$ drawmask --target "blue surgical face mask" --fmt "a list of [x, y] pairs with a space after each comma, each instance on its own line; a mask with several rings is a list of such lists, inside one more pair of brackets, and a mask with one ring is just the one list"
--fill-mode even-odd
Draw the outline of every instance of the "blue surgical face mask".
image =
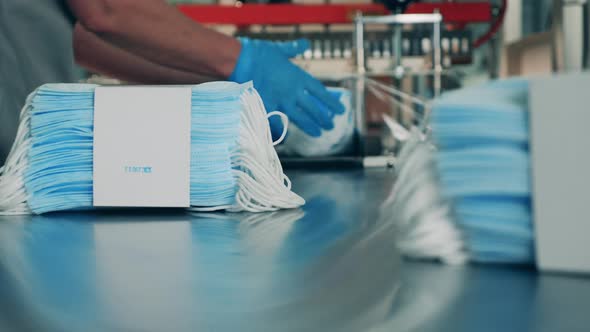
[[470, 88], [453, 92], [434, 102], [433, 108], [432, 121], [433, 138], [441, 149], [451, 149], [489, 144], [493, 145], [502, 144], [527, 148], [529, 136], [528, 117], [528, 82], [521, 80], [496, 81], [489, 86]]
[[455, 221], [465, 237], [468, 248], [473, 260], [482, 261], [513, 262], [531, 262], [533, 258], [533, 233], [530, 202], [531, 192], [529, 157], [528, 151], [518, 148], [511, 148], [503, 145], [496, 147], [485, 146], [448, 151], [439, 151], [436, 156], [440, 185], [445, 197], [452, 202]]
[[[320, 137], [311, 137], [304, 132], [292, 123], [284, 142], [280, 147], [280, 151], [287, 154], [306, 157], [327, 156], [336, 155], [347, 151], [351, 146], [354, 133], [354, 125], [350, 91], [342, 88], [328, 88], [328, 91], [343, 104], [345, 109], [344, 113], [340, 114], [334, 116], [334, 128], [330, 130], [322, 130]], [[329, 111], [325, 105], [314, 97], [311, 96], [317, 106], [327, 112]]]
[[526, 108], [528, 107], [528, 94], [529, 82], [527, 79], [517, 78], [511, 78], [511, 79], [491, 81], [485, 84], [461, 89], [444, 93], [436, 102], [439, 104], [443, 104], [454, 101], [466, 102], [471, 101], [480, 101], [479, 105], [483, 106], [482, 100], [493, 100], [513, 103], [521, 105]]
[[[213, 82], [192, 86], [191, 109], [191, 131], [190, 202], [193, 209], [214, 210], [222, 209], [245, 210], [256, 212], [301, 206], [305, 202], [290, 190], [290, 182], [283, 172], [274, 149], [266, 112], [259, 96], [250, 83]], [[0, 212], [26, 212], [25, 207], [36, 213], [74, 209], [90, 209], [93, 205], [93, 134], [94, 90], [97, 85], [83, 84], [49, 84], [41, 87], [29, 98], [22, 117], [22, 139], [17, 139], [15, 146], [18, 155], [26, 155], [26, 158], [13, 158], [8, 160], [6, 169], [0, 175], [0, 192], [10, 195], [16, 191], [16, 199], [0, 201]]]
[[532, 262], [534, 258], [534, 237], [530, 203], [529, 199], [506, 198], [502, 197], [495, 198], [483, 197], [474, 201], [470, 198], [454, 201], [454, 210], [457, 222], [467, 242], [468, 248], [474, 260], [481, 261], [514, 262]]
[[503, 145], [496, 147], [487, 145], [476, 148], [465, 148], [453, 150], [439, 150], [436, 156], [437, 165], [440, 181], [447, 195], [451, 197], [492, 196], [529, 197], [531, 193], [529, 156], [528, 151], [518, 148], [511, 148]]

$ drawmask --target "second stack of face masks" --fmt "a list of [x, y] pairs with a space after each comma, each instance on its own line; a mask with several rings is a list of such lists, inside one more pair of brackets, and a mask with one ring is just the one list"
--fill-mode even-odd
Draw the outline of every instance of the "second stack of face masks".
[[[304, 204], [304, 200], [290, 190], [290, 182], [284, 174], [273, 145], [266, 113], [260, 97], [251, 85], [226, 82], [213, 82], [192, 87], [191, 127], [190, 204], [196, 210], [214, 210], [227, 209], [235, 211], [245, 210], [255, 212], [297, 207]], [[28, 99], [22, 113], [18, 136], [6, 164], [0, 171], [0, 213], [8, 214], [31, 213], [42, 213], [61, 210], [93, 208], [93, 134], [94, 90], [97, 85], [83, 84], [48, 84], [37, 89]]]
[[399, 178], [391, 198], [383, 207], [384, 215], [396, 219], [400, 226], [400, 246], [409, 256], [437, 258], [449, 262], [463, 262], [467, 260], [489, 262], [531, 263], [534, 259], [529, 150], [528, 107], [528, 80], [509, 80], [495, 82], [476, 88], [469, 88], [450, 93], [434, 102], [431, 124], [433, 142], [421, 140], [416, 132], [399, 155]]

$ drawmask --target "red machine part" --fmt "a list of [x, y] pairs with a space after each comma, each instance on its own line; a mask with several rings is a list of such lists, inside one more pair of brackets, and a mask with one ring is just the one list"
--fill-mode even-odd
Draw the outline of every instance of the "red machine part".
[[[265, 25], [329, 24], [348, 23], [352, 22], [355, 13], [359, 11], [366, 15], [385, 15], [390, 12], [381, 4], [338, 4], [314, 5], [274, 4], [270, 5], [258, 4], [242, 4], [238, 2], [235, 6], [207, 5], [179, 5], [178, 8], [186, 15], [192, 19], [204, 24], [231, 24], [241, 26], [257, 24]], [[470, 23], [489, 23], [492, 18], [492, 7], [488, 1], [460, 3], [449, 2], [433, 3], [411, 3], [405, 13], [411, 14], [440, 12], [447, 23], [465, 24]]]
[[484, 44], [488, 41], [491, 40], [494, 35], [498, 32], [502, 25], [504, 21], [505, 16], [508, 6], [508, 0], [502, 0], [502, 5], [501, 3], [500, 11], [495, 21], [493, 22], [488, 31], [476, 40], [475, 39], [474, 46], [475, 48], [479, 47]]

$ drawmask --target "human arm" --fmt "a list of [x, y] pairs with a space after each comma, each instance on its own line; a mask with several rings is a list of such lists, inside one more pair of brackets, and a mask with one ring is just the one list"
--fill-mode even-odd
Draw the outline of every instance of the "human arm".
[[[259, 92], [265, 104], [267, 111], [282, 110], [300, 129], [313, 136], [321, 136], [321, 129], [330, 130], [333, 126], [333, 116], [344, 111], [342, 105], [331, 95], [321, 83], [306, 72], [288, 60], [303, 49], [297, 45], [281, 44], [243, 39], [241, 43], [233, 38], [211, 30], [187, 18], [173, 7], [168, 5], [162, 0], [68, 0], [71, 8], [83, 28], [108, 44], [163, 68], [169, 68], [182, 72], [222, 80], [227, 79], [241, 83], [251, 81]], [[314, 103], [314, 97], [328, 106], [322, 110]], [[274, 124], [271, 117], [271, 125], [275, 133], [280, 130], [280, 124]], [[110, 62], [111, 66], [116, 67], [118, 63]], [[174, 83], [163, 79], [167, 83]]]
[[219, 79], [225, 79], [232, 73], [241, 49], [240, 44], [236, 39], [207, 28], [193, 21], [186, 17], [174, 7], [167, 4], [162, 0], [68, 0], [68, 4], [81, 25], [88, 31], [109, 43], [132, 54], [140, 56], [153, 63], [191, 73]]
[[81, 24], [76, 24], [73, 35], [74, 45], [74, 53], [75, 61], [80, 65], [93, 72], [116, 78], [130, 83], [147, 84], [194, 84], [212, 80], [211, 78], [163, 66], [149, 61], [110, 44], [87, 30]]

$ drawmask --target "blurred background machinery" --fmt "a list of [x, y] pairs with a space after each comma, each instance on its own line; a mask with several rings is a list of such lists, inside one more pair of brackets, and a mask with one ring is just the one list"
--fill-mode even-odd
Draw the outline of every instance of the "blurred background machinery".
[[[369, 88], [358, 91], [358, 84], [354, 83], [359, 74], [404, 92], [427, 100], [446, 90], [461, 87], [461, 81], [452, 69], [473, 65], [477, 48], [492, 39], [501, 26], [507, 5], [507, 0], [489, 1], [442, 1], [382, 0], [375, 2], [368, 0], [352, 0], [232, 1], [221, 0], [219, 3], [207, 0], [191, 1], [173, 1], [183, 13], [195, 20], [231, 35], [274, 40], [285, 40], [303, 38], [310, 40], [311, 49], [293, 61], [330, 86], [339, 86], [351, 89], [356, 99], [362, 98], [362, 102], [355, 101], [356, 128], [357, 138], [354, 145], [340, 156], [327, 156], [331, 164], [336, 159], [359, 165], [368, 156], [389, 156], [397, 149], [396, 140], [383, 120], [385, 114], [407, 128], [416, 123], [416, 114], [403, 110], [398, 104], [374, 95]], [[363, 24], [361, 53], [357, 52], [355, 37], [355, 17], [361, 15], [365, 18], [401, 14], [405, 15], [428, 14], [441, 14], [440, 32], [435, 33], [432, 25], [413, 22], [394, 24], [374, 20], [369, 24]], [[435, 58], [437, 44], [440, 51], [440, 68], [436, 71]], [[287, 163], [292, 160], [283, 158]]]

